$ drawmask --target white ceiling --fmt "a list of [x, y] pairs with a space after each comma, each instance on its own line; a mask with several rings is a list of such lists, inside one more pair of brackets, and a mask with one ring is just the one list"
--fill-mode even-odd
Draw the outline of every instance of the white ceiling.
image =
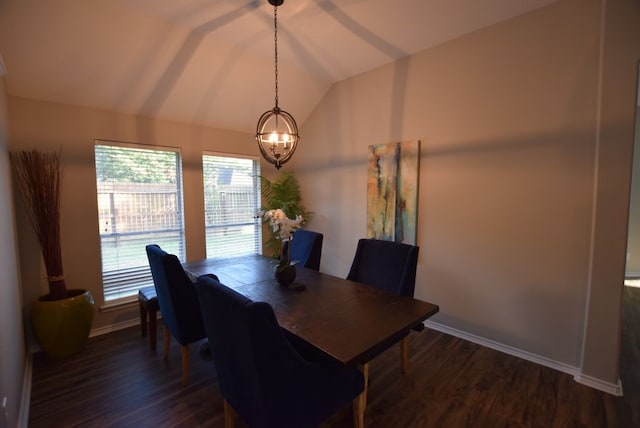
[[[243, 131], [253, 133], [258, 117], [274, 105], [273, 28], [273, 7], [264, 0], [0, 0], [0, 53], [6, 69], [7, 89], [10, 95], [104, 109]], [[278, 10], [279, 104], [302, 124], [333, 83], [482, 28], [550, 4], [552, 0], [288, 0]]]

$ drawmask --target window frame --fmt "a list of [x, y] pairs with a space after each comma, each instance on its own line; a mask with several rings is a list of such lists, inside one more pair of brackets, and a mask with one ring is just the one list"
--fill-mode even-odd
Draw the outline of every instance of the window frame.
[[[97, 205], [100, 249], [100, 268], [102, 287], [102, 295], [104, 302], [103, 308], [115, 307], [136, 301], [137, 297], [137, 290], [128, 295], [107, 299], [110, 290], [114, 289], [111, 294], [116, 293], [117, 285], [105, 286], [104, 254], [102, 226], [102, 217], [100, 211], [100, 205], [98, 201], [100, 197], [100, 188], [98, 178], [98, 160], [95, 154], [99, 146], [112, 147], [118, 149], [124, 149], [143, 150], [175, 154], [176, 168], [176, 202], [175, 209], [178, 217], [179, 229], [165, 229], [178, 233], [179, 240], [177, 244], [179, 251], [173, 252], [183, 263], [186, 259], [186, 237], [183, 166], [182, 148], [171, 146], [165, 146], [100, 139], [94, 139], [94, 164], [96, 176], [96, 201]], [[119, 275], [125, 277], [129, 274], [133, 274], [135, 278], [128, 281], [136, 280], [140, 283], [136, 290], [149, 286], [154, 286], [148, 262], [146, 258], [146, 252], [143, 251], [145, 262], [129, 269], [118, 269], [113, 271], [115, 276]], [[153, 229], [145, 233], [163, 233], [162, 229]], [[133, 288], [133, 285], [125, 285], [124, 288]], [[112, 236], [125, 234], [116, 232]], [[146, 232], [131, 232], [137, 234]]]
[[[205, 173], [205, 156], [220, 157], [234, 159], [244, 159], [252, 161], [253, 165], [253, 187], [255, 194], [255, 215], [260, 210], [262, 201], [261, 198], [261, 171], [260, 158], [257, 156], [233, 153], [203, 150], [201, 156], [202, 164], [203, 202], [204, 212], [205, 246], [205, 258], [221, 258], [225, 256], [217, 256], [209, 254], [208, 233], [210, 228], [217, 227], [224, 227], [222, 226], [209, 226], [207, 223], [207, 211], [206, 188], [207, 187]], [[255, 227], [254, 246], [254, 251], [250, 254], [262, 254], [262, 222], [255, 217], [256, 221], [251, 224]], [[248, 227], [248, 223], [243, 225]], [[237, 224], [236, 226], [242, 226]]]

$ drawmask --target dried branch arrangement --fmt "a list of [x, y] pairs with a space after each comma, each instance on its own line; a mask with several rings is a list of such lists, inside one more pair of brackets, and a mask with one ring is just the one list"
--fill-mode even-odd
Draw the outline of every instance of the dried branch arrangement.
[[63, 274], [60, 235], [60, 202], [62, 178], [62, 170], [60, 164], [60, 152], [44, 153], [37, 150], [11, 152], [11, 160], [17, 182], [31, 223], [39, 241], [48, 277], [49, 291], [49, 300], [59, 300], [67, 297], [67, 289]]

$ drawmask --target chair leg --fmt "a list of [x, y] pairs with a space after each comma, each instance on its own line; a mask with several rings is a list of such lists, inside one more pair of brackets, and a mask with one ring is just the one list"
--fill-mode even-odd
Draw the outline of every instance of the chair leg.
[[188, 382], [189, 372], [189, 348], [186, 344], [181, 347], [182, 363], [182, 386], [186, 386]]
[[225, 428], [234, 428], [235, 423], [235, 411], [227, 401], [226, 399], [223, 399], [224, 409], [224, 416]]
[[366, 389], [353, 400], [353, 422], [354, 428], [364, 428], [364, 416], [366, 405]]
[[401, 360], [402, 369], [402, 373], [405, 374], [408, 372], [408, 336], [407, 336], [402, 339], [401, 344], [401, 354], [402, 362]]
[[363, 409], [363, 413], [365, 409], [366, 411], [367, 401], [367, 397], [369, 378], [369, 362], [360, 365], [360, 369], [363, 375], [364, 381], [364, 389], [360, 396], [359, 395]]
[[146, 337], [147, 333], [147, 312], [142, 302], [140, 302], [139, 305], [140, 316], [141, 334], [142, 337]]
[[169, 331], [166, 325], [164, 325], [164, 360], [168, 360], [169, 349], [170, 345], [170, 340], [171, 336]]
[[149, 336], [150, 350], [154, 351], [156, 350], [157, 334], [157, 310], [152, 310], [148, 312], [149, 320], [148, 329], [149, 327]]

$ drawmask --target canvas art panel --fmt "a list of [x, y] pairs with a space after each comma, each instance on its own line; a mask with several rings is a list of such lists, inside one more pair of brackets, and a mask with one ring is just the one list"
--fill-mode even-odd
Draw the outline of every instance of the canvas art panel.
[[404, 243], [415, 245], [417, 234], [417, 208], [420, 140], [373, 145], [368, 147], [367, 211], [367, 237]]

